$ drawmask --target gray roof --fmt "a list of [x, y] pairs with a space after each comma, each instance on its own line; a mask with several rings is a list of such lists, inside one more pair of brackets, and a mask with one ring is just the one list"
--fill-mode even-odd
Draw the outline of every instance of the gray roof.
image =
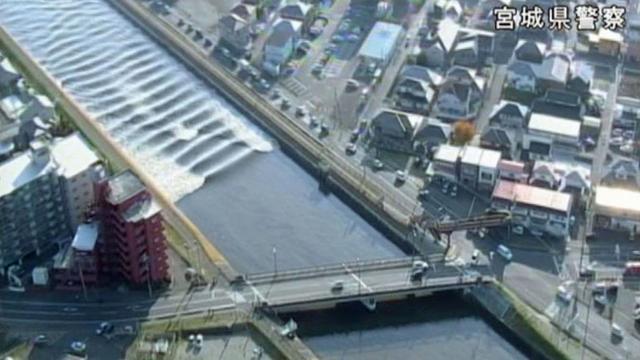
[[567, 57], [559, 54], [552, 54], [544, 58], [541, 64], [527, 62], [518, 60], [514, 61], [509, 67], [509, 71], [534, 76], [540, 80], [546, 80], [555, 81], [563, 83], [566, 82], [569, 72], [569, 66], [570, 62]]
[[405, 65], [402, 69], [398, 79], [402, 80], [408, 78], [419, 80], [426, 82], [430, 84], [438, 85], [442, 80], [442, 76], [431, 69], [422, 66], [414, 65]]
[[366, 38], [359, 51], [359, 55], [383, 61], [385, 61], [390, 58], [391, 53], [395, 48], [397, 42], [403, 30], [400, 25], [386, 22], [377, 22]]
[[492, 118], [500, 113], [505, 112], [513, 116], [517, 115], [523, 117], [521, 118], [526, 118], [529, 110], [527, 106], [516, 102], [506, 100], [502, 100], [497, 104], [495, 105], [490, 116]]
[[450, 52], [452, 49], [458, 34], [460, 27], [461, 26], [452, 20], [447, 18], [443, 20], [439, 23], [437, 34], [439, 40], [443, 47], [446, 52]]
[[286, 5], [280, 9], [280, 16], [284, 18], [289, 18], [299, 20], [301, 20], [305, 18], [311, 8], [311, 5], [303, 3], [298, 1], [297, 3], [291, 4]]
[[266, 42], [267, 45], [275, 47], [280, 47], [287, 43], [296, 33], [297, 31], [292, 21], [287, 19], [283, 19], [277, 22], [268, 38]]
[[112, 204], [119, 204], [146, 189], [144, 185], [136, 175], [130, 170], [126, 170], [108, 179], [108, 185], [110, 190], [109, 195], [109, 199]]
[[231, 14], [225, 16], [220, 19], [220, 23], [226, 28], [230, 29], [234, 32], [235, 32], [247, 26], [248, 25], [246, 21], [241, 17], [235, 14]]

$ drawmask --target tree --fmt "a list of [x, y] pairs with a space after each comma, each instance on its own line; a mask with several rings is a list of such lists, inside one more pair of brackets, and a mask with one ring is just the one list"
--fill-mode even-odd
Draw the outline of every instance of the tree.
[[454, 144], [459, 145], [464, 145], [471, 141], [475, 135], [475, 126], [469, 121], [464, 121], [460, 120], [462, 121], [457, 121], [454, 125], [454, 129], [453, 140]]

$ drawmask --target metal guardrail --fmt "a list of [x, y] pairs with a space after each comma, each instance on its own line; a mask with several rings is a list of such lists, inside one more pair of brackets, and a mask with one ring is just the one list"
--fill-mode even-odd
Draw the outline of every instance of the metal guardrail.
[[[324, 276], [335, 274], [345, 274], [348, 268], [353, 271], [372, 271], [402, 267], [407, 267], [411, 265], [414, 258], [410, 257], [405, 257], [401, 258], [368, 260], [364, 261], [354, 261], [335, 264], [331, 264], [324, 266], [312, 267], [295, 269], [279, 272], [245, 274], [244, 280], [253, 284], [276, 281], [277, 282]], [[427, 261], [432, 263], [445, 261], [443, 255], [438, 254], [427, 257]]]
[[483, 275], [474, 276], [462, 275], [428, 279], [424, 282], [420, 283], [410, 283], [400, 286], [381, 286], [370, 292], [352, 293], [344, 292], [336, 293], [328, 292], [320, 296], [310, 297], [304, 297], [304, 294], [295, 294], [302, 295], [295, 298], [282, 299], [278, 301], [271, 301], [264, 305], [271, 307], [281, 307], [292, 306], [303, 304], [309, 304], [327, 301], [344, 302], [367, 298], [373, 298], [392, 294], [399, 295], [407, 293], [414, 293], [418, 291], [443, 291], [465, 287], [469, 287], [494, 281], [492, 277]]

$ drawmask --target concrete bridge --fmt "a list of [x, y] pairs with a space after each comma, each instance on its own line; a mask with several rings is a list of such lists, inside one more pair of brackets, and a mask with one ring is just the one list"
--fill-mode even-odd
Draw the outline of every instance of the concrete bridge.
[[[420, 279], [410, 279], [414, 260], [420, 260], [412, 257], [346, 263], [327, 266], [263, 274], [246, 274], [242, 282], [237, 285], [243, 293], [253, 297], [252, 301], [258, 306], [269, 308], [279, 312], [307, 311], [334, 307], [340, 303], [356, 301], [362, 301], [370, 310], [374, 310], [376, 302], [398, 300], [409, 297], [427, 296], [440, 291], [459, 290], [493, 281], [487, 266], [475, 266], [471, 268], [463, 268], [445, 264], [441, 256], [434, 256], [427, 260], [431, 266]], [[335, 282], [342, 282], [342, 289], [334, 289]]]

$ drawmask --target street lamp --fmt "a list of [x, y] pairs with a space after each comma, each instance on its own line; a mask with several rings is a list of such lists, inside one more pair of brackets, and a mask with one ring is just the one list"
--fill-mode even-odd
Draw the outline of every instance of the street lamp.
[[273, 246], [272, 250], [273, 258], [274, 274], [277, 274], [278, 271], [277, 266], [277, 250], [275, 246]]

